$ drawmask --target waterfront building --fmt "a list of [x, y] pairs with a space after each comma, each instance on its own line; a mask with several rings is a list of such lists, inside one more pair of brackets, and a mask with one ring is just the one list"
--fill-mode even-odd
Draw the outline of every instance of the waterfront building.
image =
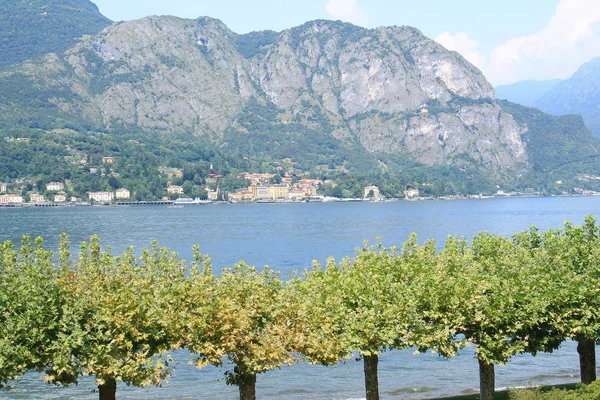
[[233, 201], [251, 201], [254, 199], [254, 195], [252, 191], [248, 190], [241, 190], [231, 193], [229, 193], [229, 199]]
[[42, 203], [46, 201], [45, 197], [41, 194], [40, 194], [35, 193], [30, 195], [30, 202], [35, 203]]
[[411, 199], [418, 199], [419, 197], [419, 190], [417, 189], [412, 188], [405, 191], [404, 192], [405, 198], [410, 200]]
[[300, 189], [294, 189], [288, 191], [288, 199], [296, 200], [300, 200], [306, 197], [306, 194], [304, 190]]
[[67, 198], [65, 194], [56, 194], [53, 199], [54, 202], [57, 203], [61, 203], [66, 202]]
[[131, 194], [129, 190], [125, 188], [121, 188], [117, 190], [116, 191], [116, 198], [119, 199], [129, 199], [131, 196]]
[[267, 187], [267, 192], [268, 198], [273, 199], [285, 199], [288, 197], [289, 187], [286, 185], [271, 185]]
[[4, 195], [0, 195], [0, 204], [22, 204], [23, 202], [23, 197], [17, 194], [2, 194]]
[[248, 188], [253, 194], [253, 198], [257, 200], [260, 200], [269, 199], [269, 195], [268, 186], [264, 185], [253, 185]]
[[208, 200], [215, 201], [219, 198], [219, 196], [220, 190], [218, 186], [215, 191], [210, 190], [210, 188], [206, 188], [205, 190], [207, 191]]
[[103, 203], [110, 202], [114, 199], [114, 193], [112, 192], [87, 192], [87, 193], [89, 200]]

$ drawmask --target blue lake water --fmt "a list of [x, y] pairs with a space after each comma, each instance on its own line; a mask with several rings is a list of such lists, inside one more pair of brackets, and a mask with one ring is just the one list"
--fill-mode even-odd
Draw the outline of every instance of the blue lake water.
[[[160, 206], [24, 208], [16, 209], [0, 209], [0, 241], [9, 240], [18, 241], [22, 235], [43, 236], [47, 248], [56, 248], [59, 233], [67, 232], [73, 245], [98, 233], [103, 244], [111, 245], [116, 253], [131, 244], [137, 249], [149, 246], [152, 240], [177, 251], [182, 258], [191, 259], [192, 245], [199, 244], [202, 252], [211, 256], [215, 270], [243, 260], [252, 265], [268, 265], [286, 277], [293, 271], [309, 267], [314, 259], [324, 262], [331, 255], [337, 259], [349, 255], [366, 240], [374, 243], [379, 236], [385, 246], [401, 246], [411, 232], [417, 232], [421, 242], [432, 237], [442, 243], [449, 234], [468, 237], [483, 230], [506, 235], [535, 226], [541, 229], [560, 228], [566, 220], [581, 224], [586, 214], [600, 215], [600, 197], [553, 197], [549, 198], [517, 198], [445, 201], [275, 204], [199, 205], [177, 209]], [[432, 354], [414, 355], [411, 350], [387, 352], [380, 357], [380, 394], [385, 399], [416, 399], [473, 392], [478, 386], [477, 363], [468, 347], [458, 357], [447, 360]], [[282, 399], [364, 399], [362, 364], [351, 360], [334, 367], [324, 367], [299, 364], [258, 376], [257, 393], [259, 398]], [[187, 363], [189, 356], [184, 351], [173, 354], [177, 367], [168, 383], [161, 388], [129, 388], [121, 383], [116, 396], [122, 399], [237, 399], [237, 388], [224, 385], [224, 368], [206, 367], [200, 371]], [[516, 357], [506, 366], [497, 367], [497, 388], [578, 381], [578, 357], [574, 343], [565, 343], [558, 351], [533, 357], [526, 355]], [[95, 380], [83, 377], [79, 385], [64, 389], [45, 384], [39, 374], [29, 373], [14, 383], [14, 389], [0, 392], [1, 399], [94, 399]]]

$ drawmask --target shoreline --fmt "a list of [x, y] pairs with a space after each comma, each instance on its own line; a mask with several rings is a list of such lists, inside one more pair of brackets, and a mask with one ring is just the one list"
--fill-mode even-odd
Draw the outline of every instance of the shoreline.
[[184, 206], [232, 204], [290, 204], [313, 203], [347, 203], [351, 202], [380, 203], [403, 201], [415, 202], [420, 201], [444, 201], [467, 200], [505, 199], [514, 198], [532, 198], [555, 197], [598, 197], [600, 194], [596, 195], [580, 195], [576, 194], [568, 195], [552, 195], [548, 196], [533, 194], [521, 194], [517, 195], [498, 195], [486, 196], [474, 195], [466, 197], [462, 196], [422, 197], [413, 199], [397, 198], [382, 199], [340, 198], [318, 196], [309, 198], [302, 200], [280, 199], [266, 199], [247, 201], [214, 201], [210, 200], [190, 201], [164, 200], [166, 201], [128, 201], [112, 203], [93, 203], [85, 202], [63, 203], [54, 203], [50, 202], [40, 203], [0, 204], [0, 209], [5, 208], [23, 208], [46, 207], [103, 207], [126, 206], [141, 206], [148, 205], [169, 206], [180, 208]]
[[351, 198], [338, 198], [318, 196], [302, 200], [278, 199], [266, 199], [247, 201], [213, 201], [209, 200], [191, 201], [179, 201], [175, 200], [155, 201], [130, 201], [111, 203], [93, 203], [85, 202], [63, 203], [50, 203], [52, 202], [41, 203], [0, 204], [0, 209], [5, 208], [25, 208], [48, 207], [98, 207], [131, 206], [144, 206], [148, 205], [167, 206], [174, 208], [183, 208], [184, 206], [234, 204], [290, 204], [313, 203], [346, 203], [353, 202], [376, 203], [382, 203], [404, 201], [412, 202], [425, 201], [444, 201], [467, 200], [479, 200], [521, 198], [566, 197], [598, 197], [600, 194], [596, 195], [580, 195], [576, 194], [568, 195], [552, 195], [548, 196], [532, 194], [521, 194], [517, 195], [503, 195], [481, 196], [477, 195], [465, 197], [464, 196], [424, 197], [412, 199], [399, 198], [381, 199], [375, 200], [371, 199]]

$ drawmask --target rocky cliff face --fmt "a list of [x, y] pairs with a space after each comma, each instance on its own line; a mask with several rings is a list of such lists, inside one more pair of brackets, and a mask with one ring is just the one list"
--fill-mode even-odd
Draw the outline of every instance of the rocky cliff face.
[[52, 55], [0, 74], [0, 82], [22, 73], [34, 88], [43, 86], [54, 94], [47, 100], [65, 115], [82, 118], [106, 130], [137, 129], [166, 132], [186, 132], [212, 135], [217, 142], [226, 129], [245, 133], [238, 120], [250, 98], [262, 104], [274, 103], [278, 115], [262, 119], [275, 127], [293, 121], [322, 129], [324, 135], [332, 135], [340, 140], [359, 143], [367, 152], [407, 153], [425, 164], [478, 164], [494, 171], [514, 171], [527, 167], [527, 149], [521, 137], [527, 128], [501, 109], [495, 101], [493, 89], [478, 70], [456, 53], [448, 51], [412, 27], [394, 27], [369, 30], [338, 22], [316, 21], [276, 34], [258, 33], [238, 36], [216, 19], [187, 20], [171, 17], [151, 17], [139, 20], [114, 24], [58, 56]]

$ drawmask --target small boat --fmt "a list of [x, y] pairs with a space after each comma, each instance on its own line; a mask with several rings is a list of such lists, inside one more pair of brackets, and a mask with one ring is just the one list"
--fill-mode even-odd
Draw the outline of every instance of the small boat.
[[182, 204], [170, 204], [172, 205], [168, 205], [167, 208], [184, 208], [184, 205]]

